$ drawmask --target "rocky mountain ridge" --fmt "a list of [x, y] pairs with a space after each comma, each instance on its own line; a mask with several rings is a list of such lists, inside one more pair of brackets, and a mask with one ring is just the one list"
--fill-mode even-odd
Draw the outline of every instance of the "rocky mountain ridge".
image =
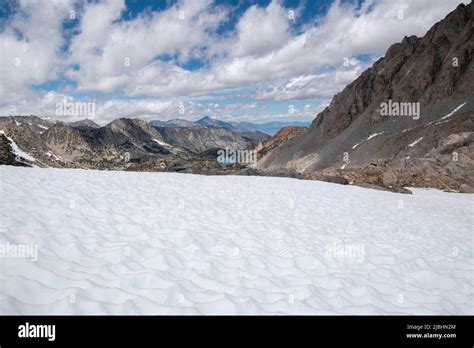
[[214, 149], [221, 149], [227, 147], [237, 149], [245, 149], [253, 147], [258, 143], [269, 138], [266, 134], [258, 132], [241, 133], [233, 132], [231, 129], [212, 126], [213, 127], [181, 127], [177, 128], [167, 127], [154, 127], [167, 143], [178, 145], [191, 151], [198, 153], [207, 152]]
[[305, 127], [309, 127], [311, 123], [302, 121], [274, 121], [262, 123], [242, 122], [227, 122], [215, 119], [208, 116], [206, 116], [194, 122], [178, 118], [165, 121], [155, 120], [148, 122], [151, 126], [159, 128], [179, 128], [184, 127], [188, 128], [205, 127], [211, 127], [226, 128], [237, 133], [246, 133], [246, 134], [254, 132], [264, 133], [271, 136], [275, 135], [280, 129], [291, 126]]
[[[190, 136], [188, 143], [181, 144], [182, 139], [174, 139], [169, 136], [165, 139], [156, 128], [149, 125], [146, 121], [138, 119], [116, 119], [102, 127], [89, 120], [67, 123], [34, 116], [11, 116], [9, 117], [0, 117], [1, 140], [0, 147], [0, 157], [3, 164], [82, 168], [132, 170], [136, 167], [140, 170], [144, 168], [151, 170], [193, 171], [205, 172], [207, 167], [219, 172], [219, 166], [213, 153], [201, 153], [217, 147], [245, 148], [255, 146], [256, 142], [232, 131], [213, 127], [203, 128], [199, 137]], [[232, 137], [237, 137], [237, 141]]]
[[[378, 60], [340, 93], [335, 96], [328, 107], [317, 116], [308, 130], [291, 139], [282, 142], [259, 161], [257, 168], [270, 175], [275, 172], [290, 171], [308, 178], [324, 179], [337, 175], [346, 181], [363, 183], [374, 182], [381, 185], [396, 187], [414, 185], [459, 190], [462, 185], [473, 187], [473, 167], [474, 161], [470, 134], [474, 131], [473, 119], [474, 111], [474, 73], [473, 62], [474, 40], [474, 6], [472, 2], [468, 5], [461, 4], [443, 20], [436, 24], [421, 38], [410, 36], [391, 46], [384, 57]], [[386, 115], [380, 110], [387, 105], [396, 105], [401, 110], [406, 107], [420, 108], [418, 113]], [[460, 137], [466, 141], [454, 142], [460, 146], [452, 150], [450, 163], [446, 160], [441, 144]], [[369, 177], [376, 166], [377, 179]]]

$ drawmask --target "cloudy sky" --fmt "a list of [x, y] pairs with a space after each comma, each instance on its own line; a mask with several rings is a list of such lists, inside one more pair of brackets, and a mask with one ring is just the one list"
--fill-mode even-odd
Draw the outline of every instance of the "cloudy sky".
[[306, 0], [297, 1], [283, 0], [240, 1], [226, 0], [112, 0], [94, 1], [72, 0], [0, 0], [0, 115], [34, 115], [61, 118], [56, 113], [59, 102], [95, 103], [94, 121], [102, 124], [118, 117], [141, 117], [147, 119], [183, 118], [193, 120], [207, 115], [224, 120], [262, 122], [277, 120], [294, 121], [312, 120], [328, 103], [333, 95], [341, 90], [386, 51], [391, 44], [400, 41], [406, 35], [423, 35], [436, 22], [443, 18], [459, 4], [461, 0], [374, 0], [356, 1]]

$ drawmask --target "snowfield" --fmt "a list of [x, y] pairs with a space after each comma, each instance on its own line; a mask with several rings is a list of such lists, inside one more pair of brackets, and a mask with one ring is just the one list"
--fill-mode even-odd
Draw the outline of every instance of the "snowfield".
[[305, 181], [285, 178], [191, 175], [171, 173], [144, 173], [59, 169], [24, 168], [1, 166], [0, 247], [0, 314], [7, 314], [274, 314], [474, 314], [473, 216], [474, 203], [472, 195], [415, 189], [413, 196], [313, 181]]

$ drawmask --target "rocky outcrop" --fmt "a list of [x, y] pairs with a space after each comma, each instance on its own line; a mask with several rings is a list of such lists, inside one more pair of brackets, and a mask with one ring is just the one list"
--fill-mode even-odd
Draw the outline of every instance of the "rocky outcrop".
[[271, 138], [264, 141], [259, 144], [256, 149], [257, 149], [259, 158], [264, 157], [267, 153], [276, 148], [283, 143], [288, 141], [307, 131], [308, 129], [304, 127], [288, 126], [281, 129], [273, 136]]
[[405, 186], [438, 188], [444, 190], [453, 190], [461, 192], [471, 192], [474, 188], [473, 182], [474, 172], [474, 132], [463, 132], [456, 134], [451, 134], [438, 142], [432, 150], [422, 157], [410, 157], [380, 160], [365, 166], [345, 168], [328, 168], [324, 170], [306, 174], [305, 178], [329, 181], [331, 177], [340, 177], [352, 183], [361, 185], [366, 184], [383, 187], [396, 191]]
[[0, 165], [5, 165], [24, 166], [28, 166], [28, 165], [20, 161], [17, 156], [14, 152], [12, 148], [11, 144], [7, 137], [5, 135], [0, 133]]
[[81, 120], [73, 122], [69, 122], [68, 125], [74, 128], [84, 129], [91, 128], [100, 128], [100, 126], [96, 123], [90, 119], [83, 119], [85, 120]]
[[[24, 117], [14, 116], [8, 117], [0, 117], [0, 131], [4, 131], [5, 135], [12, 139], [19, 148], [29, 154], [33, 157], [41, 160], [48, 150], [42, 139], [43, 135], [49, 128], [53, 126], [58, 122], [50, 119], [44, 119], [34, 116], [26, 116]], [[44, 158], [44, 166], [48, 165], [48, 158]]]

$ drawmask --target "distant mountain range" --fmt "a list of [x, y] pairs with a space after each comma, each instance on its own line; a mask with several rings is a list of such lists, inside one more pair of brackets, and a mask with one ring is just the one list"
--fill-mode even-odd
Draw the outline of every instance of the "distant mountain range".
[[[0, 164], [27, 165], [41, 166], [106, 169], [190, 171], [191, 172], [219, 173], [223, 171], [227, 172], [229, 168], [222, 168], [216, 161], [217, 151], [225, 148], [240, 150], [254, 149], [260, 143], [270, 138], [268, 134], [258, 131], [254, 124], [229, 123], [206, 117], [194, 122], [180, 119], [148, 122], [138, 119], [117, 119], [102, 127], [89, 119], [66, 123], [53, 119], [34, 116], [9, 116], [0, 118]], [[273, 128], [279, 123], [272, 123]], [[267, 123], [261, 127], [268, 127]]]
[[202, 126], [194, 123], [190, 125], [180, 120], [167, 123], [167, 127], [158, 127], [156, 121], [150, 124], [144, 120], [123, 118], [114, 120], [103, 127], [90, 120], [83, 120], [67, 123], [52, 119], [33, 116], [9, 116], [0, 118], [0, 164], [28, 166], [104, 169], [162, 171], [179, 171], [210, 174], [217, 174], [238, 171], [244, 169], [237, 166], [222, 167], [216, 160], [216, 153], [221, 149], [229, 148], [243, 150], [252, 149], [260, 142], [271, 137], [267, 134], [255, 131], [249, 132], [237, 132], [227, 128], [212, 126]]
[[161, 121], [157, 120], [149, 122], [150, 125], [156, 127], [176, 128], [189, 127], [187, 128], [196, 127], [214, 127], [230, 129], [235, 132], [243, 133], [254, 132], [260, 132], [272, 135], [276, 134], [282, 128], [290, 126], [309, 127], [312, 122], [301, 122], [297, 121], [293, 122], [283, 121], [275, 121], [264, 123], [238, 122], [227, 122], [215, 119], [208, 116], [206, 116], [194, 122], [182, 119], [174, 119], [166, 121]]
[[[180, 119], [148, 122], [138, 119], [117, 118], [103, 127], [88, 119], [68, 123], [53, 119], [34, 116], [9, 116], [0, 118], [0, 164], [47, 167], [64, 167], [102, 169], [150, 170], [183, 171], [203, 173], [214, 173], [229, 172], [229, 167], [223, 168], [216, 161], [218, 151], [222, 149], [246, 150], [254, 149], [261, 143], [269, 139], [270, 135], [256, 130], [256, 126], [250, 123], [229, 123], [206, 117], [194, 122]], [[275, 126], [282, 123], [260, 125], [264, 127]]]

